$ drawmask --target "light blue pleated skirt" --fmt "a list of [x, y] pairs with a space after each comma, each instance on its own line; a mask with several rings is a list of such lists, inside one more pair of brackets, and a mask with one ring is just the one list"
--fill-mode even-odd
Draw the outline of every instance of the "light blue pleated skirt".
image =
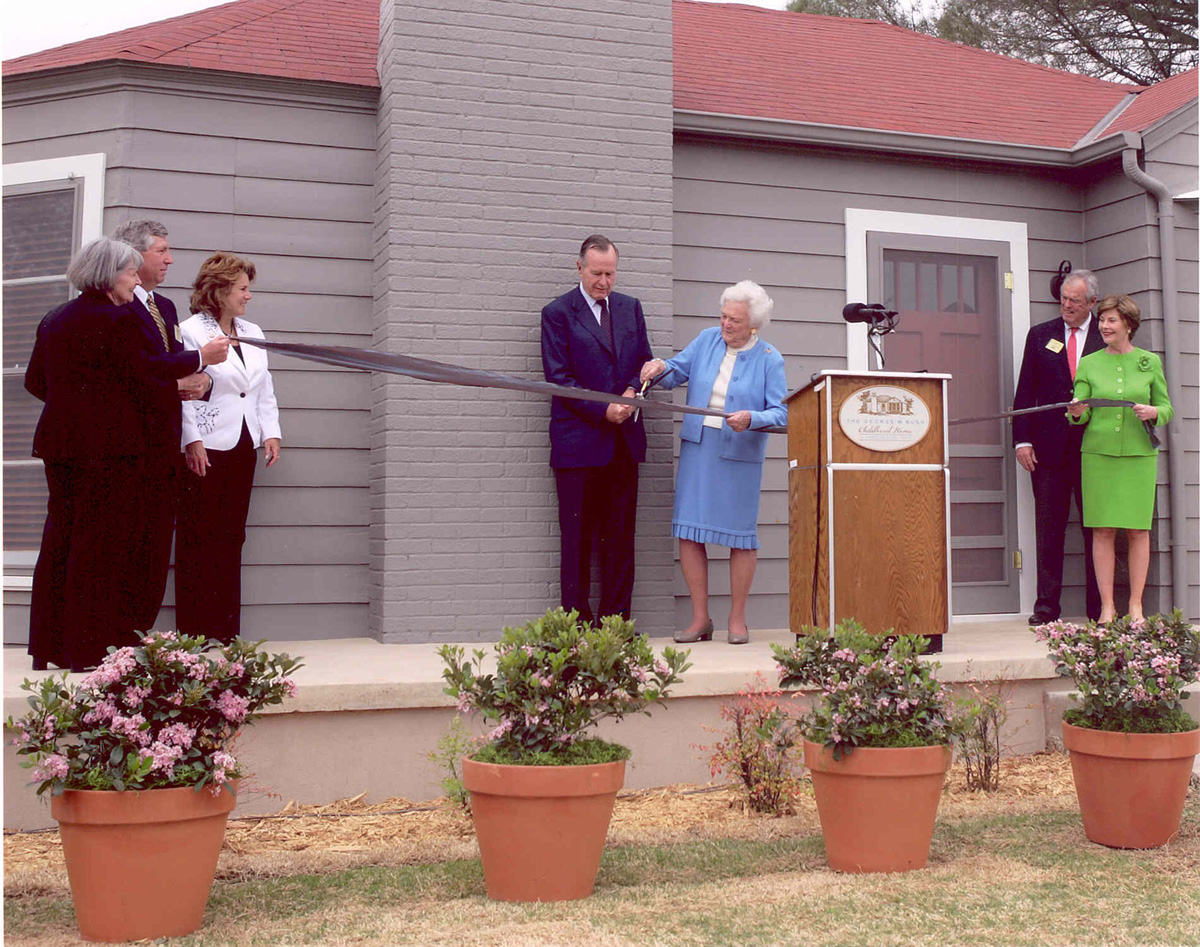
[[674, 537], [701, 543], [713, 543], [733, 548], [758, 549], [757, 524], [763, 465], [725, 459], [719, 456], [720, 430], [704, 426], [700, 443], [682, 441], [675, 491], [672, 533]]

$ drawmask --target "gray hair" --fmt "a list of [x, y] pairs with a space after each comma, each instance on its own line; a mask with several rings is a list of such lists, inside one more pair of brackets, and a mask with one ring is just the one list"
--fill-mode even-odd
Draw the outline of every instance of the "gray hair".
[[1099, 296], [1099, 284], [1098, 279], [1092, 270], [1085, 269], [1079, 269], [1073, 271], [1066, 276], [1063, 281], [1063, 288], [1068, 283], [1075, 281], [1080, 281], [1084, 282], [1088, 300], [1096, 300]]
[[747, 303], [750, 327], [760, 331], [769, 321], [773, 308], [773, 301], [760, 285], [750, 280], [743, 280], [723, 290], [720, 299], [722, 309], [727, 302], [740, 302]]
[[168, 230], [161, 222], [145, 219], [140, 219], [127, 222], [116, 229], [113, 235], [114, 239], [130, 245], [139, 251], [144, 251], [150, 248], [156, 238], [167, 238], [169, 234]]
[[582, 242], [579, 255], [579, 259], [582, 263], [586, 261], [586, 253], [590, 250], [594, 249], [600, 253], [607, 253], [610, 249], [616, 250], [615, 244], [608, 238], [601, 234], [592, 234]]
[[71, 261], [67, 271], [68, 280], [82, 292], [109, 293], [115, 285], [118, 274], [131, 265], [139, 269], [143, 261], [142, 254], [127, 243], [104, 237], [100, 237], [84, 245]]

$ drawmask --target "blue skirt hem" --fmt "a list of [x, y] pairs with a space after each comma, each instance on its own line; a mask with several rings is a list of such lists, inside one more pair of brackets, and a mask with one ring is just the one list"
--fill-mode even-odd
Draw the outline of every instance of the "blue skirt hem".
[[672, 523], [672, 537], [683, 539], [699, 543], [712, 543], [722, 545], [730, 548], [747, 549], [759, 549], [759, 543], [756, 533], [749, 535], [722, 531], [703, 527], [696, 527], [678, 523]]

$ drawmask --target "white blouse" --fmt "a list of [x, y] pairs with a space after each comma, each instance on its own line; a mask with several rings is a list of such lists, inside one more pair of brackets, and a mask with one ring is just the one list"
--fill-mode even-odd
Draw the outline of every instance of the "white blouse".
[[[752, 335], [748, 343], [737, 349], [726, 345], [726, 351], [718, 371], [710, 396], [708, 408], [723, 412], [730, 381], [738, 354], [752, 349], [757, 343], [758, 339], [757, 335]], [[714, 416], [706, 416], [703, 420], [703, 426], [721, 429], [725, 422], [723, 418]]]

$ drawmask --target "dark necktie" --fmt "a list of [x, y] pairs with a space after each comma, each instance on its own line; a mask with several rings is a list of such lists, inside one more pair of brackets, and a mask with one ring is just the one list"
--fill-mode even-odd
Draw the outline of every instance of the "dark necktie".
[[607, 298], [599, 301], [601, 316], [600, 324], [603, 338], [606, 342], [611, 351], [615, 352], [615, 348], [612, 323]]
[[157, 306], [152, 293], [148, 293], [146, 303], [148, 309], [158, 328], [162, 338], [164, 348], [167, 352], [171, 351], [165, 322]]

